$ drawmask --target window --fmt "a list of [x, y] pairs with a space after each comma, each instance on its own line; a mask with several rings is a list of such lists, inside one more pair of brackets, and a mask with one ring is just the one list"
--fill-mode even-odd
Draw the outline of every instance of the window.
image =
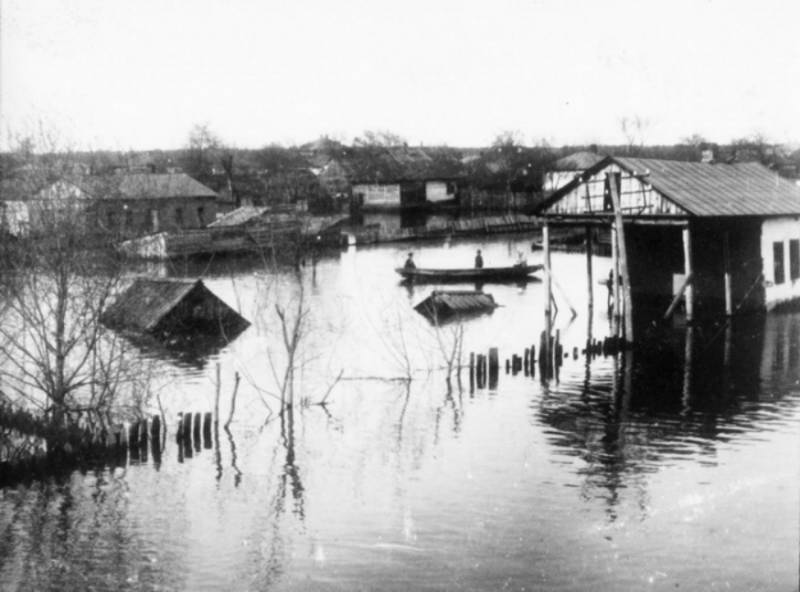
[[781, 284], [785, 281], [784, 258], [784, 251], [783, 242], [773, 242], [773, 254], [774, 276], [774, 284]]
[[200, 226], [204, 226], [204, 207], [201, 206], [197, 208], [197, 214], [198, 222]]
[[107, 214], [107, 227], [110, 231], [111, 230], [115, 229], [116, 223], [116, 219], [115, 212], [111, 211], [109, 211], [105, 214]]
[[183, 212], [182, 208], [176, 208], [175, 211], [175, 222], [176, 226], [181, 227], [183, 227]]
[[133, 226], [133, 212], [129, 209], [125, 211], [125, 223], [126, 229], [131, 229]]
[[796, 239], [789, 240], [789, 255], [790, 275], [790, 279], [793, 280], [800, 278], [800, 240]]

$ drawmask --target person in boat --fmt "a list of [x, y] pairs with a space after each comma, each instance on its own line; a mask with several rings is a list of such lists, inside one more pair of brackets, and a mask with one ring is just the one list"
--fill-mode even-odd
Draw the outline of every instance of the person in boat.
[[411, 252], [410, 251], [404, 265], [404, 269], [416, 269], [416, 267], [415, 263], [413, 259], [413, 253]]
[[479, 269], [483, 268], [483, 260], [480, 248], [477, 252], [475, 259], [475, 269]]

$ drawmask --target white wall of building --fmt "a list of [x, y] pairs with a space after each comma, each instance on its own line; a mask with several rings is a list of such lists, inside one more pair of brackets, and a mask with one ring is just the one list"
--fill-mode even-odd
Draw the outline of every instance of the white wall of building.
[[353, 195], [363, 195], [363, 206], [395, 206], [399, 207], [401, 203], [401, 192], [399, 184], [382, 185], [376, 184], [355, 184], [352, 189]]
[[[777, 305], [800, 297], [800, 278], [792, 278], [789, 240], [800, 240], [800, 217], [784, 217], [776, 219], [767, 219], [762, 223], [761, 238], [761, 249], [765, 289], [765, 303], [768, 311]], [[774, 243], [782, 243], [784, 280], [779, 283], [776, 274], [774, 247]]]
[[426, 201], [433, 203], [451, 200], [454, 198], [454, 194], [448, 191], [448, 183], [444, 181], [426, 181], [425, 189], [426, 193]]

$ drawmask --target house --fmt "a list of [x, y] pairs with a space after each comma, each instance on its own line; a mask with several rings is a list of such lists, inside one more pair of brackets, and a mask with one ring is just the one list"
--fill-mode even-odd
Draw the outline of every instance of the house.
[[693, 312], [730, 315], [745, 309], [770, 309], [800, 298], [800, 188], [759, 163], [708, 163], [635, 158], [607, 157], [582, 172], [547, 199], [537, 210], [546, 226], [614, 226], [616, 193], [624, 231], [624, 243], [631, 290], [635, 297], [651, 296], [669, 299], [683, 294], [688, 320], [692, 320]]
[[216, 218], [217, 194], [209, 188], [183, 173], [161, 174], [136, 173], [72, 178], [58, 181], [40, 188], [30, 188], [26, 191], [16, 191], [11, 195], [4, 193], [3, 197], [6, 225], [17, 233], [46, 231], [50, 222], [72, 218], [89, 233], [112, 233], [128, 236], [165, 230], [201, 228]]
[[319, 181], [333, 196], [348, 192], [366, 210], [381, 210], [419, 208], [456, 201], [457, 193], [457, 182], [460, 176], [458, 171], [430, 155], [424, 149], [405, 146], [387, 147], [370, 146], [351, 149], [331, 158], [319, 167]]
[[556, 161], [551, 168], [545, 173], [543, 183], [543, 189], [546, 194], [550, 193], [559, 189], [574, 179], [576, 175], [581, 173], [603, 160], [603, 156], [595, 152], [587, 151], [580, 151], [564, 157]]

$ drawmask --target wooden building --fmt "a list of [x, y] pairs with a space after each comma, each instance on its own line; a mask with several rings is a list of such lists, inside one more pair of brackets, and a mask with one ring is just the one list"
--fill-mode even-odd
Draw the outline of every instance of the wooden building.
[[[612, 249], [617, 276], [624, 281], [613, 283], [618, 309], [632, 314], [633, 298], [666, 299], [670, 314], [683, 298], [688, 322], [698, 315], [732, 315], [741, 310], [771, 309], [800, 298], [800, 188], [759, 163], [703, 163], [634, 158], [608, 157], [583, 172], [553, 194], [537, 209], [544, 221], [544, 238], [549, 237], [549, 229], [554, 225], [585, 226], [588, 232], [596, 225], [612, 227]], [[549, 266], [549, 252], [545, 253], [546, 272], [559, 273]], [[632, 340], [632, 323], [627, 319], [628, 340]], [[591, 282], [591, 264], [586, 268]]]
[[201, 228], [216, 218], [217, 193], [184, 173], [162, 174], [137, 173], [79, 177], [58, 181], [32, 191], [9, 193], [4, 192], [3, 203], [5, 226], [19, 234], [45, 232], [50, 224], [60, 218], [78, 218], [87, 233], [107, 233], [129, 236], [164, 230]]

